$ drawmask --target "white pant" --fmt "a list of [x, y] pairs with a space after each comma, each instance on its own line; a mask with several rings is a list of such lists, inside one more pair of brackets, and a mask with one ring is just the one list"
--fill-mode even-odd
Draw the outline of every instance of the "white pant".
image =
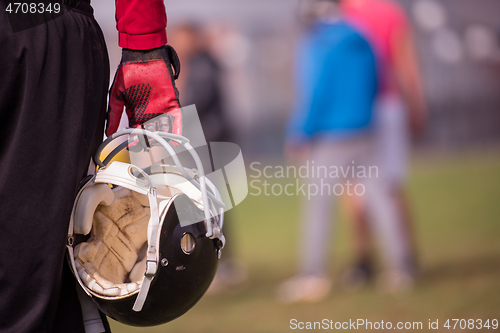
[[[337, 184], [345, 185], [348, 181], [363, 185], [365, 189], [364, 199], [371, 227], [378, 240], [384, 261], [388, 269], [405, 269], [408, 263], [409, 249], [400, 221], [400, 215], [397, 204], [391, 194], [391, 185], [375, 170], [380, 168], [377, 164], [377, 142], [372, 135], [341, 141], [318, 141], [312, 144], [310, 165], [314, 161], [314, 167], [325, 166], [330, 170], [343, 167], [345, 172], [350, 167], [356, 166], [355, 179], [350, 171], [346, 178], [341, 172], [338, 178], [329, 176], [325, 178], [323, 173], [318, 177], [317, 173], [306, 181], [319, 187], [329, 184], [332, 188]], [[321, 193], [317, 195], [303, 198], [303, 209], [300, 254], [301, 273], [307, 275], [321, 275], [325, 273], [329, 247], [334, 214], [338, 200], [338, 196], [331, 193]], [[363, 178], [359, 172], [360, 167], [373, 171], [371, 177]], [[368, 171], [364, 175], [369, 176]]]
[[377, 98], [374, 115], [378, 155], [377, 157], [380, 162], [381, 176], [388, 182], [395, 186], [402, 186], [406, 179], [407, 174], [410, 146], [409, 124], [407, 112], [402, 100], [397, 94], [391, 93], [387, 93]]

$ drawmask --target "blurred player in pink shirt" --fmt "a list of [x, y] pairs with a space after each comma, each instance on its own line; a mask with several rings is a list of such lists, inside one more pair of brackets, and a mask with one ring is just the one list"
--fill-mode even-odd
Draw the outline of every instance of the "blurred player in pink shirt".
[[[376, 55], [379, 79], [379, 93], [375, 108], [375, 116], [378, 145], [378, 152], [380, 175], [386, 183], [400, 215], [400, 236], [408, 245], [408, 265], [404, 271], [386, 272], [379, 278], [379, 285], [384, 291], [396, 292], [409, 286], [416, 273], [416, 257], [411, 219], [404, 189], [410, 148], [410, 131], [414, 136], [421, 133], [426, 122], [427, 113], [414, 45], [411, 27], [403, 9], [396, 2], [389, 0], [341, 0], [340, 5], [344, 18], [359, 29], [371, 44]], [[354, 207], [356, 226], [356, 246], [358, 261], [355, 266], [347, 271], [343, 278], [344, 285], [349, 289], [362, 285], [372, 274], [369, 238], [364, 204], [358, 197], [348, 203]]]

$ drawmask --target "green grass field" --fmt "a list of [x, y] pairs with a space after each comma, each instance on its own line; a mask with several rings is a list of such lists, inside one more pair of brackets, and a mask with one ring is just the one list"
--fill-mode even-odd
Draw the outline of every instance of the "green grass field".
[[421, 275], [414, 289], [408, 295], [396, 296], [380, 295], [371, 284], [354, 293], [344, 292], [338, 282], [340, 273], [351, 261], [350, 227], [341, 218], [336, 227], [331, 248], [331, 275], [335, 284], [333, 291], [327, 299], [316, 304], [280, 305], [274, 298], [276, 288], [282, 280], [293, 274], [296, 268], [298, 208], [298, 197], [282, 197], [249, 196], [233, 213], [234, 236], [228, 241], [238, 245], [237, 254], [249, 267], [249, 277], [245, 286], [238, 292], [205, 297], [186, 315], [166, 325], [153, 328], [133, 328], [111, 323], [114, 332], [173, 332], [202, 333], [290, 332], [290, 319], [302, 321], [320, 321], [326, 318], [336, 321], [362, 320], [395, 322], [422, 321], [426, 332], [429, 319], [440, 321], [440, 332], [451, 331], [442, 327], [446, 319], [500, 319], [500, 153], [491, 151], [443, 157], [419, 157], [414, 159], [409, 185], [409, 190], [417, 223], [416, 228], [421, 268]]

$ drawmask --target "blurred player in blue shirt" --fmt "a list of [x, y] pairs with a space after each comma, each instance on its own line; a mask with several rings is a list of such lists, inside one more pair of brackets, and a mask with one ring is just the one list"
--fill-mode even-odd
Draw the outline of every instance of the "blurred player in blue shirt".
[[278, 298], [285, 302], [313, 302], [324, 298], [330, 290], [330, 281], [327, 275], [327, 264], [330, 247], [330, 235], [335, 206], [339, 196], [363, 196], [374, 230], [380, 240], [385, 267], [389, 270], [404, 270], [408, 250], [400, 235], [396, 209], [390, 197], [390, 192], [385, 183], [378, 177], [373, 112], [379, 85], [376, 58], [370, 43], [355, 27], [340, 18], [337, 2], [332, 0], [303, 0], [310, 15], [309, 25], [298, 46], [296, 67], [296, 98], [295, 107], [288, 127], [285, 153], [289, 160], [304, 163], [308, 169], [308, 178], [304, 179], [306, 194], [303, 199], [299, 253], [299, 273], [282, 284], [278, 291]]

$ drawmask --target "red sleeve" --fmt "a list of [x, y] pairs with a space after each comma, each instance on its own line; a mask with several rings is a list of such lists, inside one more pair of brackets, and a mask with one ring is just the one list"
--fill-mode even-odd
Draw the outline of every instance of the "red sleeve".
[[163, 0], [115, 0], [117, 29], [119, 33], [119, 47], [128, 48], [138, 50], [142, 50], [154, 48], [162, 46], [167, 43], [166, 27], [167, 23], [166, 11]]

